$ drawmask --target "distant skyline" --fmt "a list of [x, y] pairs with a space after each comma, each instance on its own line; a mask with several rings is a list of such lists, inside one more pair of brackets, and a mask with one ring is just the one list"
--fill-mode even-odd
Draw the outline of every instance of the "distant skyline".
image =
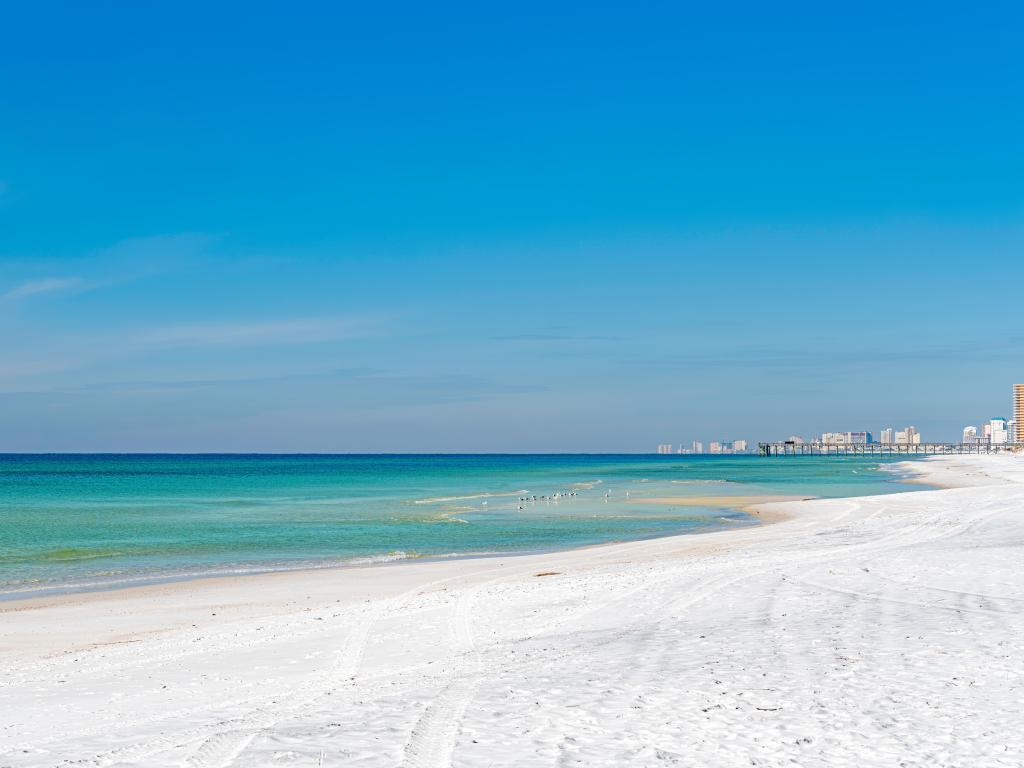
[[965, 424], [1012, 411], [1011, 384], [1024, 381], [1024, 71], [1018, 45], [1024, 10], [1010, 2], [975, 11], [940, 3], [700, 7], [518, 4], [506, 12], [467, 3], [350, 8], [330, 5], [185, 4], [17, 4], [6, 11], [0, 61], [7, 72], [0, 113], [0, 451], [646, 452], [672, 436], [733, 435], [751, 441], [911, 423], [933, 440], [958, 440]]

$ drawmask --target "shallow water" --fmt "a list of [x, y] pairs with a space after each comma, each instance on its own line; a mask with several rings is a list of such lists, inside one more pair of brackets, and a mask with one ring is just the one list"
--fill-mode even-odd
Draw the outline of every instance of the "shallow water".
[[[373, 456], [165, 455], [0, 455], [0, 596], [10, 597], [73, 589], [100, 588], [163, 579], [405, 559], [544, 550], [754, 524], [756, 520], [735, 508], [736, 497], [773, 495], [848, 496], [922, 489], [906, 485], [877, 458], [815, 457], [580, 455]], [[701, 497], [699, 505], [636, 504], [637, 499]]]

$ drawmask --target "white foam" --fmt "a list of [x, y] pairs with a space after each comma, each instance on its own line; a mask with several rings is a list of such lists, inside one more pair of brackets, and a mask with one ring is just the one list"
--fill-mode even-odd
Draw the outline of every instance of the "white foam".
[[526, 490], [519, 490], [517, 491], [497, 492], [455, 496], [437, 497], [414, 500], [413, 503], [419, 505], [444, 503], [456, 501], [511, 497], [523, 495], [530, 492]]

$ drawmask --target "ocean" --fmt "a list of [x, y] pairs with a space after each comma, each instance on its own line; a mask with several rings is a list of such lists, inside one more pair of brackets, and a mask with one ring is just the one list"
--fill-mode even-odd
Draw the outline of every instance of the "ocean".
[[[0, 455], [0, 599], [208, 576], [442, 557], [531, 552], [759, 524], [756, 519], [734, 507], [737, 495], [856, 496], [922, 489], [906, 483], [879, 458], [634, 455]], [[636, 503], [643, 498], [689, 497], [697, 506]]]

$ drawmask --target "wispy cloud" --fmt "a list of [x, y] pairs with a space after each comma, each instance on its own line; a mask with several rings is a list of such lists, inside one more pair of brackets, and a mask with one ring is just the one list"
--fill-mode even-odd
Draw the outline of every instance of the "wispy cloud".
[[569, 341], [573, 340], [573, 336], [558, 334], [536, 333], [524, 333], [522, 334], [496, 335], [491, 337], [492, 340], [497, 341], [528, 342]]
[[804, 371], [811, 370], [820, 373], [842, 369], [871, 370], [873, 366], [943, 363], [954, 359], [961, 363], [973, 362], [980, 363], [1018, 358], [1022, 355], [1021, 342], [1011, 338], [1007, 343], [965, 342], [959, 345], [897, 348], [888, 349], [844, 346], [838, 343], [830, 345], [819, 343], [803, 348], [741, 347], [653, 357], [638, 357], [626, 361], [630, 366], [650, 369], [703, 371], [713, 368], [743, 370]]
[[330, 370], [284, 374], [271, 374], [240, 377], [205, 378], [167, 380], [136, 380], [91, 383], [67, 391], [96, 392], [141, 393], [175, 392], [229, 387], [233, 388], [294, 382], [353, 380], [362, 377], [381, 374], [380, 370], [368, 368], [339, 368]]
[[490, 337], [490, 340], [508, 342], [558, 342], [581, 341], [622, 341], [620, 337], [597, 335], [577, 335], [542, 333], [525, 333], [521, 334], [497, 335]]
[[164, 347], [233, 346], [284, 345], [317, 343], [364, 337], [373, 334], [378, 324], [374, 317], [319, 317], [281, 320], [235, 323], [197, 323], [168, 326], [143, 332], [136, 339], [142, 345]]
[[[168, 350], [250, 348], [265, 346], [296, 346], [374, 337], [386, 331], [385, 318], [381, 315], [305, 318], [245, 323], [193, 323], [159, 327], [116, 335], [80, 336], [73, 340], [66, 340], [51, 352], [51, 359], [21, 360], [8, 356], [0, 360], [0, 382], [78, 369], [118, 359], [129, 360], [141, 354]], [[229, 379], [223, 383], [254, 383], [258, 381], [289, 378], [319, 378], [373, 374], [374, 369], [349, 369], [309, 374]], [[215, 378], [179, 382], [123, 382], [117, 385], [139, 389], [200, 388], [219, 385]]]
[[133, 282], [174, 272], [198, 269], [218, 237], [210, 234], [185, 232], [177, 234], [158, 235], [122, 240], [107, 247], [72, 258], [20, 257], [5, 260], [4, 266], [12, 269], [17, 268], [23, 276], [68, 269], [68, 264], [73, 262], [76, 276], [54, 275], [28, 281], [10, 288], [5, 292], [0, 287], [0, 300], [18, 299], [40, 294], [61, 291], [84, 292]]
[[0, 381], [11, 380], [64, 371], [72, 368], [77, 364], [77, 360], [69, 359], [50, 359], [28, 360], [5, 359], [0, 362]]
[[[549, 386], [536, 382], [509, 382], [476, 375], [453, 372], [438, 372], [430, 374], [410, 374], [370, 368], [336, 368], [286, 374], [274, 373], [241, 377], [200, 378], [169, 380], [136, 380], [97, 382], [81, 385], [46, 387], [45, 392], [67, 396], [106, 396], [129, 397], [194, 396], [198, 392], [214, 390], [229, 391], [237, 398], [250, 400], [272, 393], [275, 398], [282, 393], [301, 392], [305, 406], [329, 404], [333, 410], [340, 401], [359, 404], [358, 408], [447, 404], [480, 401], [499, 396], [527, 394], [546, 391]], [[0, 398], [32, 395], [32, 390], [20, 389], [0, 393]], [[0, 363], [0, 381], [3, 380], [4, 366]], [[32, 373], [43, 371], [23, 370]]]
[[18, 300], [37, 295], [58, 292], [80, 289], [86, 286], [85, 281], [78, 277], [55, 277], [25, 282], [12, 288], [0, 295], [1, 300]]

